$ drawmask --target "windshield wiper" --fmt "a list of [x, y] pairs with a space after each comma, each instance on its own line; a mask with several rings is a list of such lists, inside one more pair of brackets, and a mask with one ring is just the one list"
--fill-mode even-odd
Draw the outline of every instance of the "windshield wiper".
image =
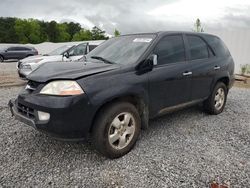
[[104, 58], [99, 56], [91, 56], [91, 58], [103, 61], [105, 63], [111, 64], [115, 64], [115, 63]]

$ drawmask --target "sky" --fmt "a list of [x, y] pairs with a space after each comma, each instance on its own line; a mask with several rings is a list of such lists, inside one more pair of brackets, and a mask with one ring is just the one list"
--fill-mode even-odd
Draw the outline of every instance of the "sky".
[[115, 27], [123, 34], [141, 32], [150, 32], [166, 30], [185, 30], [189, 31], [193, 30], [195, 19], [200, 18], [205, 31], [211, 29], [226, 29], [235, 28], [250, 29], [250, 0], [67, 0], [0, 0], [0, 17], [33, 18], [48, 21], [55, 20], [59, 22], [70, 21], [79, 22], [84, 28], [92, 28], [93, 26], [97, 26], [104, 30], [109, 34], [113, 34]]

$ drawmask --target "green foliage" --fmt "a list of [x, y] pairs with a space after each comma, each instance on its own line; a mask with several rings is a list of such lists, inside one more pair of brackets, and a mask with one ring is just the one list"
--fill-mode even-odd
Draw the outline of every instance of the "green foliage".
[[201, 22], [199, 18], [197, 18], [196, 22], [195, 22], [193, 31], [196, 32], [204, 32], [204, 30], [202, 26]]
[[116, 37], [121, 35], [121, 33], [116, 29], [115, 28], [114, 35]]
[[71, 22], [69, 23], [64, 23], [67, 24], [67, 31], [70, 35], [70, 40], [72, 40], [74, 35], [79, 32], [82, 30], [80, 29], [82, 29], [80, 24], [78, 23]]
[[109, 38], [105, 36], [105, 31], [104, 31], [99, 28], [95, 26], [94, 26], [91, 31], [92, 35], [92, 40], [104, 40]]
[[59, 42], [58, 38], [59, 34], [59, 29], [58, 31], [57, 23], [54, 21], [52, 21], [47, 24], [47, 29], [46, 29], [48, 36], [49, 41], [52, 42]]
[[54, 42], [67, 42], [72, 41], [95, 40], [100, 40], [107, 39], [105, 32], [97, 27], [93, 27], [92, 31], [82, 28], [80, 24], [72, 22], [58, 23], [56, 21], [46, 22], [38, 20], [32, 19], [5, 18], [0, 17], [0, 43], [39, 43], [47, 41]]
[[42, 42], [40, 38], [41, 32], [41, 28], [39, 23], [37, 20], [31, 19], [25, 20], [27, 19], [21, 20], [22, 19], [18, 19], [15, 21], [15, 25], [14, 27], [20, 43], [38, 43]]
[[8, 18], [0, 18], [0, 43], [17, 43], [18, 41], [18, 35], [17, 37], [15, 29], [14, 27], [16, 19], [17, 18], [12, 18], [6, 17]]
[[92, 40], [92, 34], [90, 30], [81, 29], [80, 31], [75, 34], [74, 35], [72, 41], [81, 41], [88, 40]]
[[243, 65], [239, 66], [241, 67], [241, 73], [242, 75], [249, 74], [250, 72], [250, 65], [248, 64]]
[[68, 30], [68, 25], [64, 23], [62, 24], [57, 24], [57, 27], [59, 34], [57, 37], [58, 42], [65, 42], [70, 41], [71, 37], [69, 33], [67, 32]]

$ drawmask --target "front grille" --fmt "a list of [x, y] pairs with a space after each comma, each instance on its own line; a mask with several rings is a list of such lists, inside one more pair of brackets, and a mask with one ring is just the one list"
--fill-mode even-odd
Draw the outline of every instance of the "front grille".
[[35, 114], [34, 109], [28, 107], [19, 103], [18, 102], [17, 108], [18, 112], [23, 115], [29, 118], [34, 119], [35, 119]]

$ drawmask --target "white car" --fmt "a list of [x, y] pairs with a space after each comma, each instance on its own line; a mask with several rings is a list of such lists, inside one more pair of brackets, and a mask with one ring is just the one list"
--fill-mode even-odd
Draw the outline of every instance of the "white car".
[[77, 61], [96, 47], [98, 46], [97, 44], [81, 43], [82, 44], [74, 45], [65, 45], [53, 51], [48, 54], [42, 55], [38, 55], [25, 58], [19, 61], [18, 60], [17, 67], [18, 73], [20, 78], [24, 79], [33, 71], [37, 69], [40, 65], [48, 62], [63, 61]]

